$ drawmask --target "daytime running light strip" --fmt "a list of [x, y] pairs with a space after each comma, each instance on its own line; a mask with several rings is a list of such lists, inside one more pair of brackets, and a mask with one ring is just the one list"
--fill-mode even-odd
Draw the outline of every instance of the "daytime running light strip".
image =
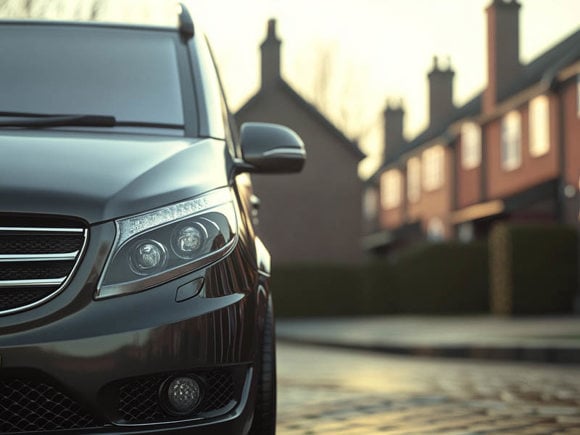
[[196, 198], [175, 204], [160, 208], [156, 210], [127, 218], [121, 219], [116, 222], [117, 226], [117, 233], [118, 237], [115, 245], [118, 247], [135, 235], [156, 227], [188, 217], [200, 212], [232, 201], [230, 188], [222, 188]]

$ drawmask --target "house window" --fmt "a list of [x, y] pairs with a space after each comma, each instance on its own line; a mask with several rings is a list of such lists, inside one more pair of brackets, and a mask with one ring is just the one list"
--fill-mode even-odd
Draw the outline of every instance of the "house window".
[[424, 151], [422, 156], [423, 160], [423, 185], [426, 191], [432, 191], [442, 187], [444, 180], [444, 150], [442, 146], [438, 145]]
[[529, 112], [530, 154], [535, 157], [538, 157], [546, 154], [550, 148], [550, 127], [549, 104], [548, 96], [542, 95], [533, 99], [530, 103]]
[[399, 170], [394, 169], [386, 172], [381, 176], [381, 206], [385, 209], [390, 209], [398, 207], [401, 202], [401, 191], [402, 189], [401, 174]]
[[366, 188], [363, 199], [363, 207], [364, 213], [366, 220], [370, 221], [374, 220], [377, 216], [378, 212], [378, 193], [376, 187]]
[[416, 157], [412, 157], [407, 163], [407, 197], [410, 202], [416, 202], [420, 199], [421, 189], [421, 163], [420, 158]]
[[501, 164], [503, 169], [507, 171], [516, 169], [521, 166], [522, 155], [521, 142], [521, 116], [518, 111], [514, 110], [505, 115], [502, 120], [501, 127]]
[[467, 122], [462, 125], [461, 130], [461, 141], [462, 167], [467, 170], [475, 168], [479, 166], [481, 162], [481, 130], [478, 124], [471, 122]]

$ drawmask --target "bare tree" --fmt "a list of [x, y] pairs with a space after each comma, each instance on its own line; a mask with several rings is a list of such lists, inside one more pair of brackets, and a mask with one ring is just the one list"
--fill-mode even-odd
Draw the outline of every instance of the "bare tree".
[[21, 0], [17, 1], [13, 0], [2, 0], [0, 3], [0, 12], [11, 18], [29, 18], [33, 16], [35, 8], [38, 3], [34, 0]]
[[90, 12], [90, 16], [89, 18], [94, 21], [98, 19], [100, 15], [102, 8], [102, 3], [99, 1], [94, 1], [92, 5], [91, 6]]
[[316, 50], [316, 63], [313, 69], [312, 96], [314, 104], [322, 110], [327, 111], [330, 107], [330, 97], [332, 92], [333, 70], [336, 67], [335, 48], [329, 45], [321, 46]]
[[34, 3], [35, 3], [34, 0], [25, 0], [23, 3], [23, 9], [25, 13], [29, 16], [31, 16], [32, 15]]
[[355, 69], [353, 64], [339, 58], [339, 51], [336, 44], [320, 45], [314, 49], [314, 59], [308, 67], [312, 73], [311, 88], [307, 91], [315, 106], [340, 128], [346, 135], [352, 138], [357, 138], [364, 134], [368, 128], [368, 108], [365, 103], [363, 95], [363, 87], [358, 85], [365, 80], [362, 76], [365, 72]]
[[12, 18], [55, 18], [78, 19], [87, 19], [94, 20], [98, 19], [102, 8], [102, 0], [86, 0], [80, 1], [73, 5], [69, 2], [65, 0], [0, 0], [0, 15]]

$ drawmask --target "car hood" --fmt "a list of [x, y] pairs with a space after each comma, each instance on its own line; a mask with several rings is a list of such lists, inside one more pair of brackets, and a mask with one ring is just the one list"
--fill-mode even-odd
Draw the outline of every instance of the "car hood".
[[31, 132], [0, 133], [0, 213], [30, 213], [80, 217], [91, 224], [141, 212], [185, 199], [228, 184], [228, 166], [227, 151], [223, 142], [211, 139], [184, 139], [156, 138], [132, 135], [96, 135], [35, 131]]

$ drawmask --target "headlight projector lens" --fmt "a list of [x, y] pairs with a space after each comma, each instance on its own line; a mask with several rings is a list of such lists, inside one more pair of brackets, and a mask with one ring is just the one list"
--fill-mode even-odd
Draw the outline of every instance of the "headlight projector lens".
[[173, 250], [177, 256], [183, 259], [190, 259], [196, 256], [197, 252], [202, 248], [207, 238], [207, 230], [200, 224], [194, 223], [176, 228], [172, 237], [172, 246]]
[[187, 415], [193, 413], [198, 406], [201, 400], [202, 394], [200, 383], [192, 377], [186, 376], [182, 376], [168, 379], [164, 384], [160, 392], [162, 403], [165, 403], [167, 412], [176, 415]]
[[161, 268], [164, 264], [166, 259], [166, 255], [165, 248], [160, 243], [150, 240], [137, 243], [130, 254], [130, 264], [133, 271], [140, 275], [147, 275], [155, 272]]

